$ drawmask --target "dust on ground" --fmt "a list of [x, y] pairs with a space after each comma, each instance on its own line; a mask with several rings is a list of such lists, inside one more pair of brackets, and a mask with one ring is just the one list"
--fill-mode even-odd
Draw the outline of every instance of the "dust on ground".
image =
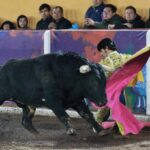
[[21, 124], [21, 115], [18, 115], [0, 114], [0, 150], [37, 150], [64, 149], [68, 149], [69, 150], [74, 149], [78, 149], [82, 150], [86, 149], [92, 149], [97, 150], [95, 149], [110, 150], [149, 150], [150, 148], [150, 129], [145, 129], [138, 135], [121, 136], [119, 133], [113, 130], [111, 134], [102, 137], [96, 134], [94, 134], [87, 124], [83, 119], [72, 119], [72, 123], [74, 128], [76, 129], [78, 134], [75, 136], [69, 136], [65, 134], [65, 130], [63, 126], [58, 120], [57, 118], [53, 117], [39, 116], [35, 116], [33, 122], [36, 128], [40, 133], [39, 135], [34, 135], [30, 133], [25, 129], [23, 127]]

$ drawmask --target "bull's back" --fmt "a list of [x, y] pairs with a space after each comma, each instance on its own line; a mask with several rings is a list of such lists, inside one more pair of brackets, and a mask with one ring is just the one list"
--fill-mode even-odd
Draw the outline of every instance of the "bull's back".
[[17, 98], [26, 97], [26, 98], [33, 97], [34, 93], [35, 95], [35, 90], [39, 87], [38, 82], [35, 75], [34, 70], [35, 70], [34, 65], [34, 59], [30, 59], [26, 60], [14, 60], [7, 63], [3, 68], [3, 73], [4, 71], [6, 76], [7, 76], [9, 84], [9, 87], [11, 87], [12, 96]]
[[6, 81], [10, 83], [8, 85], [7, 87], [11, 88], [12, 95], [19, 96], [23, 98], [33, 99], [37, 97], [42, 97], [43, 87], [41, 84], [41, 81], [43, 77], [42, 74], [47, 74], [48, 77], [50, 74], [54, 76], [54, 79], [58, 86], [66, 90], [66, 93], [70, 91], [77, 83], [80, 76], [79, 73], [79, 66], [87, 63], [85, 62], [87, 61], [83, 61], [80, 57], [68, 54], [63, 55], [53, 54], [47, 54], [49, 55], [45, 55], [35, 58], [36, 59], [16, 60], [12, 60], [10, 61], [2, 68], [4, 76], [9, 80]]

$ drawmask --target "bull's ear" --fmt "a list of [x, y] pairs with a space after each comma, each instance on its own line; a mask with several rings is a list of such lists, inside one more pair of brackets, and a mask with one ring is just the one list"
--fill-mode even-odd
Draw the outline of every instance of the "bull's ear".
[[91, 69], [89, 65], [82, 65], [81, 67], [80, 65], [79, 72], [83, 74], [87, 73], [91, 71]]

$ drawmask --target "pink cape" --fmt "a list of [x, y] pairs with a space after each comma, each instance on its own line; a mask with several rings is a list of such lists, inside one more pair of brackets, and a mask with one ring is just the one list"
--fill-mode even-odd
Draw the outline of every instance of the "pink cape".
[[106, 92], [108, 100], [107, 106], [111, 109], [112, 113], [112, 118], [118, 125], [121, 134], [126, 135], [130, 133], [134, 134], [138, 134], [141, 130], [142, 128], [146, 126], [150, 126], [150, 123], [148, 122], [144, 122], [137, 120], [131, 112], [121, 103], [120, 104], [119, 97], [121, 92], [128, 84], [137, 74], [142, 68], [146, 63], [150, 55], [150, 48], [144, 48], [146, 49], [142, 49], [140, 54], [134, 57], [126, 63], [125, 63], [123, 67], [113, 73], [109, 79], [108, 79], [106, 88]]
[[[111, 76], [107, 81], [106, 92], [108, 101], [107, 106], [111, 109], [112, 113], [112, 118], [117, 124], [122, 135], [126, 135], [130, 133], [134, 134], [138, 134], [145, 126], [150, 127], [150, 122], [144, 122], [137, 120], [131, 112], [121, 103], [120, 104], [119, 97], [121, 92], [128, 84], [137, 74], [142, 68], [146, 63], [150, 55], [150, 47], [146, 47], [141, 50], [134, 55], [133, 56], [127, 63], [125, 63], [123, 67], [114, 72]], [[103, 122], [102, 125], [104, 128], [108, 128], [114, 126], [114, 122]], [[96, 109], [100, 109], [97, 107], [93, 104], [93, 108], [94, 106]]]

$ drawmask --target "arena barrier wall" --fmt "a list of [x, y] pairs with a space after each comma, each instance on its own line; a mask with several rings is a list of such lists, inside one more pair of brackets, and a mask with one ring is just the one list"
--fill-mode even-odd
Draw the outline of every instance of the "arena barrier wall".
[[[113, 39], [117, 46], [119, 52], [124, 53], [133, 54], [142, 48], [147, 44], [150, 43], [150, 40], [148, 40], [149, 34], [146, 30], [139, 31], [104, 31], [106, 30], [99, 31], [95, 30], [91, 31], [81, 30], [71, 31], [67, 30], [61, 31], [30, 31], [12, 31], [0, 31], [0, 66], [10, 59], [18, 59], [31, 58], [36, 57], [44, 53], [61, 53], [65, 52], [70, 51], [76, 52], [85, 57], [91, 61], [95, 62], [99, 62], [100, 56], [96, 48], [97, 43], [102, 39], [106, 37]], [[132, 110], [134, 113], [145, 114], [150, 115], [150, 94], [148, 93], [150, 86], [150, 74], [149, 76], [150, 70], [150, 60], [143, 69], [144, 79], [145, 79], [143, 83], [139, 83], [133, 88], [126, 88], [126, 101], [128, 108]], [[11, 103], [8, 104], [11, 105]]]
[[[131, 55], [135, 53], [144, 47], [145, 47], [146, 43], [146, 35], [147, 31], [143, 30], [139, 31], [140, 30], [133, 31], [125, 30], [127, 31], [121, 30], [114, 31], [102, 30], [98, 30], [88, 31], [79, 30], [77, 31], [51, 31], [51, 42], [50, 40], [51, 48], [50, 52], [55, 52], [60, 53], [69, 51], [76, 52], [85, 57], [91, 61], [96, 62], [96, 63], [100, 61], [100, 55], [96, 48], [97, 43], [102, 39], [108, 37], [112, 39], [116, 44], [119, 52], [122, 53], [131, 54]], [[148, 91], [146, 92], [146, 88], [147, 82], [146, 73], [148, 72], [146, 66], [142, 69], [142, 70], [144, 77], [144, 82], [138, 82], [136, 86], [134, 87], [127, 87], [125, 90], [126, 103], [128, 108], [133, 112], [137, 114], [150, 114], [148, 113], [149, 107], [150, 109], [149, 104], [150, 98], [146, 99]]]
[[[146, 82], [147, 80], [146, 85], [146, 95], [147, 99], [146, 114], [149, 115], [150, 115], [150, 57], [146, 65], [146, 67], [147, 72], [146, 73]], [[150, 44], [150, 30], [149, 30], [146, 35], [146, 45], [149, 46]]]
[[10, 30], [12, 31], [0, 31], [0, 65], [2, 65], [7, 61], [10, 59], [17, 59], [32, 58], [37, 56], [43, 54], [44, 48], [43, 33], [46, 31], [34, 31], [30, 30], [24, 31]]

